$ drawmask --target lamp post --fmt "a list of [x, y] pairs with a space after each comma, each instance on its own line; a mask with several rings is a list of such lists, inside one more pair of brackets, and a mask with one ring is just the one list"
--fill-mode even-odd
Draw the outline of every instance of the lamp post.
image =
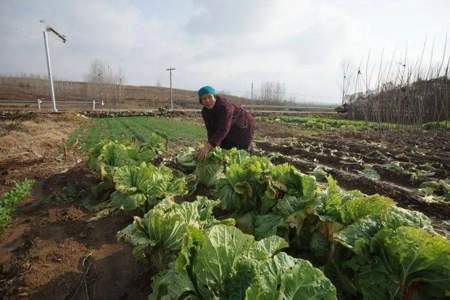
[[[43, 32], [44, 39], [44, 43], [46, 55], [46, 60], [47, 64], [48, 74], [50, 85], [49, 89], [53, 104], [53, 111], [56, 112], [58, 111], [56, 105], [56, 104], [53, 79], [50, 54], [48, 41], [48, 37], [47, 32], [51, 32], [55, 34], [58, 38], [59, 37], [65, 44], [66, 40], [65, 36], [57, 32], [56, 30], [49, 26], [46, 26], [44, 31]], [[39, 21], [44, 24], [45, 24], [44, 20]]]

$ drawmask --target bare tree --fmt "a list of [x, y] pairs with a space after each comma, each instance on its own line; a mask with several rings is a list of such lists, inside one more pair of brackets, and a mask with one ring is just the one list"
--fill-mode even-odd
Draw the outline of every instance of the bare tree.
[[99, 100], [105, 101], [112, 106], [117, 107], [119, 105], [121, 97], [121, 87], [125, 82], [125, 75], [123, 69], [119, 68], [117, 72], [114, 72], [113, 68], [99, 59], [95, 59], [90, 65], [89, 70], [85, 77], [88, 85], [87, 98], [96, 98]]
[[94, 83], [103, 83], [105, 82], [106, 72], [106, 64], [102, 61], [99, 59], [95, 59], [90, 65], [89, 70], [85, 78], [87, 82]]
[[273, 94], [274, 92], [273, 97], [275, 102], [281, 102], [285, 101], [285, 97], [286, 91], [284, 84], [282, 84], [279, 82], [275, 82], [274, 85]]
[[[391, 58], [387, 63], [385, 68], [384, 50], [381, 55], [376, 76], [372, 77], [376, 66], [369, 63], [370, 53], [367, 57], [364, 70], [362, 62], [358, 69], [348, 73], [355, 74], [353, 94], [345, 96], [345, 80], [342, 85], [344, 101], [347, 101], [348, 111], [352, 117], [369, 121], [386, 122], [394, 124], [413, 124], [420, 128], [424, 122], [448, 120], [449, 111], [448, 107], [450, 101], [448, 91], [450, 87], [450, 81], [448, 77], [448, 67], [450, 60], [447, 49], [447, 35], [440, 54], [436, 55], [435, 40], [431, 44], [428, 51], [430, 57], [428, 65], [423, 66], [424, 58], [426, 50], [427, 40], [425, 40], [421, 54], [413, 60], [408, 58], [408, 47], [402, 54], [396, 55], [396, 49]], [[376, 82], [372, 82], [372, 78], [376, 78]]]
[[259, 96], [256, 97], [257, 99], [265, 104], [269, 104], [271, 103], [278, 104], [285, 101], [286, 95], [286, 90], [284, 84], [283, 84], [279, 82], [265, 82], [261, 84], [260, 88], [260, 92]]

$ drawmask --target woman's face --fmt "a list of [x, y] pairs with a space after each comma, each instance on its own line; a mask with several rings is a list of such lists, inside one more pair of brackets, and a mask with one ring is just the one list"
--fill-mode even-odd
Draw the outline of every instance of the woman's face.
[[202, 96], [200, 100], [201, 100], [201, 104], [208, 109], [212, 109], [214, 107], [216, 100], [214, 96], [215, 95], [210, 94], [206, 94]]

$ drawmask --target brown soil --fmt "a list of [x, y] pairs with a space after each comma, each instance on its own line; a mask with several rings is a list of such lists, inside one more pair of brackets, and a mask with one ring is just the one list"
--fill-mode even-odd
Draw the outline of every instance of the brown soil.
[[[0, 126], [5, 127], [6, 123], [17, 122], [19, 126], [0, 137], [0, 194], [8, 190], [18, 181], [28, 178], [36, 180], [32, 195], [21, 204], [11, 224], [0, 236], [0, 299], [146, 299], [149, 293], [150, 277], [137, 263], [127, 245], [117, 242], [115, 233], [133, 221], [129, 215], [112, 215], [96, 221], [89, 221], [95, 214], [86, 210], [82, 204], [90, 195], [90, 189], [96, 184], [96, 180], [85, 167], [76, 151], [64, 148], [64, 142], [68, 136], [84, 119], [74, 114], [49, 114], [47, 115], [35, 115], [24, 120], [0, 120]], [[66, 189], [72, 185], [78, 193], [72, 196]]]
[[[370, 164], [379, 172], [383, 179], [407, 187], [417, 188], [424, 181], [439, 179], [447, 179], [450, 175], [450, 133], [396, 131], [374, 132], [356, 131], [358, 132], [334, 131], [311, 132], [301, 130], [297, 127], [295, 131], [291, 126], [283, 124], [274, 124], [259, 122], [260, 134], [265, 137], [265, 141], [288, 147], [290, 152], [308, 160], [314, 161], [337, 168], [354, 171], [356, 173], [364, 168], [365, 164]], [[422, 177], [412, 180], [407, 172], [403, 173], [390, 169], [388, 163], [401, 162], [419, 168], [434, 166], [434, 174], [429, 177]]]
[[[96, 221], [88, 220], [96, 214], [90, 213], [81, 205], [80, 200], [89, 195], [89, 190], [97, 181], [84, 166], [76, 166], [65, 173], [53, 175], [37, 184], [29, 201], [21, 207], [13, 222], [2, 236], [0, 244], [0, 262], [2, 266], [0, 295], [9, 299], [145, 299], [149, 292], [147, 277], [132, 255], [129, 246], [116, 242], [116, 232], [132, 222], [132, 217], [124, 215], [112, 215]], [[53, 197], [64, 193], [63, 188], [75, 182], [76, 189], [80, 191], [80, 196], [66, 201], [64, 197]]]
[[256, 128], [256, 133], [257, 137], [264, 138], [285, 138], [294, 137], [302, 134], [302, 132], [297, 129], [293, 126], [286, 124], [274, 123], [270, 123], [259, 121], [258, 120]]
[[47, 177], [52, 174], [59, 173], [69, 168], [79, 161], [79, 157], [76, 156], [74, 152], [66, 149], [64, 145], [70, 133], [82, 123], [85, 122], [85, 118], [74, 114], [19, 114], [5, 118], [0, 119], [0, 132], [4, 132], [0, 137], [0, 194], [11, 188], [16, 182], [26, 178], [39, 180]]

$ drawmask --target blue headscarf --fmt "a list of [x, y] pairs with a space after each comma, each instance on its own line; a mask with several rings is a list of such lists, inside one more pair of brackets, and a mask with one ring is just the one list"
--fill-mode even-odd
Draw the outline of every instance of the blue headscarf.
[[210, 86], [205, 86], [201, 88], [198, 91], [199, 102], [201, 103], [201, 97], [206, 94], [209, 94], [216, 95], [216, 92], [214, 88]]

